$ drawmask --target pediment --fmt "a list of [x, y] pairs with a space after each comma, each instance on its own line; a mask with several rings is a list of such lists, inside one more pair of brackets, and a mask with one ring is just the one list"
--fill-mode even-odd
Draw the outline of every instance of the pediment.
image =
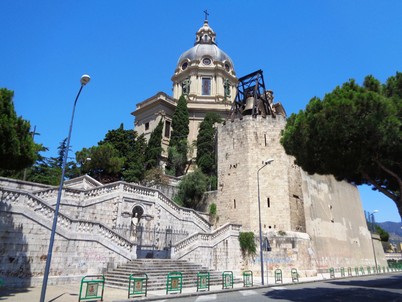
[[84, 175], [79, 177], [67, 180], [64, 182], [64, 186], [69, 188], [86, 190], [101, 186], [104, 185], [88, 175]]

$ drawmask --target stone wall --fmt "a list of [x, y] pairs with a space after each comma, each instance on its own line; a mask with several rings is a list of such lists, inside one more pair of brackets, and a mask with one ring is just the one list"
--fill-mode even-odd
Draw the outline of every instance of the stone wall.
[[[218, 126], [218, 179], [217, 204], [218, 226], [229, 222], [241, 224], [245, 231], [253, 231], [258, 239], [259, 232], [258, 207], [259, 201], [261, 208], [261, 220], [263, 236], [268, 238], [272, 248], [272, 252], [266, 252], [268, 259], [276, 259], [269, 268], [273, 268], [283, 263], [304, 270], [306, 274], [311, 274], [315, 271], [326, 270], [330, 267], [373, 265], [374, 257], [370, 234], [367, 228], [359, 195], [356, 187], [346, 182], [338, 182], [331, 176], [308, 175], [294, 164], [294, 159], [286, 154], [280, 142], [281, 133], [287, 121], [281, 116], [265, 118], [246, 116], [241, 119]], [[292, 248], [285, 248], [277, 243], [279, 234], [290, 233], [299, 235], [297, 240], [292, 239]], [[378, 251], [378, 263], [386, 265], [384, 254]], [[275, 160], [265, 167], [263, 162], [269, 159]], [[252, 265], [260, 265], [258, 256]], [[299, 256], [290, 258], [290, 254]], [[261, 193], [258, 197], [258, 187]]]
[[[345, 182], [336, 181], [332, 176], [309, 175], [303, 171], [302, 175], [303, 181], [303, 197], [306, 215], [309, 219], [306, 221], [307, 227], [307, 233], [311, 236], [318, 269], [326, 269], [330, 267], [348, 267], [374, 265], [374, 258], [370, 231], [368, 230], [357, 188]], [[381, 263], [385, 264], [385, 257], [383, 252], [378, 258]]]
[[241, 227], [240, 225], [232, 224], [227, 224], [210, 233], [197, 233], [182, 241], [173, 248], [172, 254], [172, 258], [179, 259], [183, 259], [195, 263], [201, 264], [212, 269], [220, 271], [231, 270], [236, 274], [240, 275], [242, 271], [242, 257], [238, 240]]
[[279, 116], [275, 119], [268, 116], [265, 120], [259, 116], [255, 119], [250, 116], [245, 116], [242, 120], [238, 120], [218, 126], [218, 191], [217, 210], [220, 224], [230, 222], [242, 224], [244, 229], [258, 231], [258, 192], [257, 172], [266, 160], [272, 158], [274, 162], [260, 170], [259, 177], [260, 198], [263, 232], [274, 230], [290, 230], [290, 220], [289, 187], [287, 171], [282, 168], [287, 167], [289, 159], [284, 153], [282, 147], [279, 143], [280, 133], [285, 124], [284, 118]]
[[[0, 251], [0, 274], [4, 279], [7, 286], [22, 286], [37, 285], [41, 283], [47, 257], [52, 219], [54, 214], [51, 208], [45, 205], [41, 207], [30, 195], [7, 191], [2, 191], [0, 205], [0, 236], [2, 244]], [[100, 273], [109, 266], [114, 266], [131, 259], [131, 254], [135, 249], [132, 244], [100, 225], [74, 221], [61, 214], [58, 223], [54, 244], [50, 272], [49, 283], [57, 282], [59, 284], [82, 278], [82, 275]]]
[[[132, 219], [131, 215], [134, 207], [139, 206], [145, 211], [141, 222], [144, 227], [152, 227], [156, 233], [164, 235], [163, 230], [169, 228], [180, 233], [180, 237], [202, 232], [210, 233], [210, 225], [204, 216], [190, 209], [179, 207], [157, 190], [121, 182], [84, 190], [75, 185], [75, 189], [64, 188], [59, 213], [51, 267], [49, 278], [49, 283], [57, 282], [59, 284], [82, 278], [83, 275], [103, 273], [106, 269], [136, 258], [136, 239], [120, 232], [122, 224], [131, 227]], [[50, 232], [54, 215], [54, 207], [57, 194], [57, 188], [26, 185], [21, 181], [7, 180], [0, 183], [0, 236], [2, 243], [0, 250], [0, 274], [8, 286], [24, 286], [35, 285], [41, 282], [48, 251]], [[151, 243], [162, 249], [160, 238], [153, 238]], [[209, 249], [211, 254], [213, 249], [212, 245]], [[15, 189], [23, 187], [27, 190]], [[29, 188], [35, 189], [29, 193]], [[179, 231], [185, 231], [187, 235]]]
[[[270, 232], [268, 235], [271, 251], [263, 251], [263, 259], [265, 275], [273, 276], [276, 269], [282, 269], [283, 277], [287, 278], [291, 278], [291, 269], [296, 267], [301, 277], [310, 277], [316, 275], [316, 268], [313, 256], [310, 252], [311, 248], [311, 238], [306, 233], [292, 232], [282, 232], [278, 233], [274, 232]], [[244, 259], [242, 269], [245, 270], [252, 270], [256, 276], [260, 276], [261, 267], [261, 260], [259, 252], [255, 256]]]

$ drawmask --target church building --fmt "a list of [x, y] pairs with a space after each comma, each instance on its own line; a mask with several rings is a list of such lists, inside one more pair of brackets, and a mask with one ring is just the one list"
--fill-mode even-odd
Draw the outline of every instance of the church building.
[[139, 135], [144, 134], [147, 141], [161, 119], [164, 124], [162, 145], [165, 152], [169, 143], [171, 131], [172, 118], [179, 99], [182, 95], [186, 97], [189, 114], [189, 128], [188, 143], [191, 144], [197, 139], [198, 129], [207, 112], [214, 112], [219, 114], [223, 120], [227, 118], [230, 112], [231, 106], [236, 94], [236, 86], [238, 81], [232, 60], [226, 53], [217, 46], [216, 39], [216, 34], [209, 24], [206, 17], [203, 25], [196, 33], [194, 46], [183, 53], [178, 59], [176, 68], [172, 77], [173, 87], [173, 97], [161, 91], [136, 105], [136, 109], [132, 114], [135, 118], [135, 129]]
[[[148, 139], [161, 119], [164, 124], [162, 144], [166, 153], [172, 128], [172, 118], [180, 96], [186, 97], [189, 114], [189, 128], [188, 143], [192, 144], [197, 138], [199, 126], [208, 112], [218, 113], [225, 122], [216, 126], [216, 144], [218, 189], [209, 193], [208, 202], [216, 204], [216, 216], [179, 206], [161, 190], [123, 181], [103, 185], [87, 175], [65, 181], [58, 217], [52, 264], [49, 274], [49, 284], [77, 283], [83, 275], [106, 274], [107, 284], [128, 287], [120, 281], [123, 277], [113, 277], [113, 270], [139, 259], [152, 258], [167, 258], [173, 261], [190, 262], [218, 272], [232, 271], [239, 276], [246, 270], [253, 270], [257, 276], [264, 272], [272, 278], [276, 269], [281, 269], [288, 278], [292, 268], [297, 268], [300, 277], [311, 277], [326, 272], [331, 268], [387, 267], [379, 236], [368, 230], [358, 190], [347, 182], [340, 182], [330, 175], [310, 175], [294, 164], [294, 158], [286, 154], [280, 142], [281, 134], [286, 124], [286, 113], [281, 104], [273, 102], [273, 91], [266, 90], [261, 70], [237, 78], [231, 58], [217, 46], [215, 33], [206, 19], [196, 34], [194, 46], [180, 55], [172, 78], [173, 96], [160, 92], [138, 104], [132, 114], [135, 118], [135, 130]], [[43, 276], [58, 190], [53, 186], [0, 177], [0, 235], [2, 242], [0, 253], [0, 276], [7, 285], [28, 286], [41, 284]], [[244, 232], [253, 232], [258, 252], [246, 258], [240, 248], [239, 239]], [[165, 287], [165, 280], [155, 278], [150, 284]]]

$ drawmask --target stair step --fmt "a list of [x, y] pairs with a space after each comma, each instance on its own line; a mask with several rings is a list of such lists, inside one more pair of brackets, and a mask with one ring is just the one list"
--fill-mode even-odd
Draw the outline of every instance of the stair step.
[[[183, 279], [182, 284], [183, 287], [195, 287], [197, 284], [197, 274], [201, 271], [208, 271], [210, 274], [210, 285], [222, 284], [222, 273], [217, 271], [212, 271], [201, 265], [188, 262], [185, 260], [161, 259], [139, 259], [130, 261], [123, 265], [121, 265], [115, 269], [107, 272], [105, 275], [106, 280], [105, 285], [107, 286], [125, 289], [128, 289], [128, 281], [130, 274], [141, 274], [146, 273], [148, 277], [148, 290], [157, 290], [166, 289], [166, 281], [169, 273], [177, 271], [182, 272]], [[242, 279], [235, 278], [234, 283], [241, 283]]]

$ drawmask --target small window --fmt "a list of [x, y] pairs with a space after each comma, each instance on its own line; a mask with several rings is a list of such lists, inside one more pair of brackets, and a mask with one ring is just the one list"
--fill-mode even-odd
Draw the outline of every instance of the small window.
[[270, 199], [268, 196], [267, 201], [267, 206], [269, 209], [270, 205]]
[[170, 138], [170, 134], [171, 122], [169, 121], [165, 121], [165, 130], [164, 135], [166, 138]]
[[211, 95], [211, 78], [202, 78], [202, 95]]
[[146, 123], [145, 124], [145, 131], [149, 130], [149, 122], [148, 122]]
[[204, 65], [210, 65], [211, 63], [211, 59], [206, 57], [205, 59], [204, 57], [202, 61]]
[[236, 200], [234, 198], [234, 209], [236, 209]]

